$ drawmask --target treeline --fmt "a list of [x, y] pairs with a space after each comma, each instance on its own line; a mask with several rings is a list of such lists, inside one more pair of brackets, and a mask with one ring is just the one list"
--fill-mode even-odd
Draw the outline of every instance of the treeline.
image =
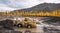
[[60, 17], [60, 10], [57, 11], [47, 12], [48, 11], [44, 12], [36, 12], [38, 11], [32, 12], [27, 12], [23, 11], [19, 12], [20, 11], [10, 12], [0, 12], [0, 17], [1, 15], [10, 16], [18, 16], [16, 15], [21, 16], [32, 16], [36, 17], [43, 16], [53, 16]]

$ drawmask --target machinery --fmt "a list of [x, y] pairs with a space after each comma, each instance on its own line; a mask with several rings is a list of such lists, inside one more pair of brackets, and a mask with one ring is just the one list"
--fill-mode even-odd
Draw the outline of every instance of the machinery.
[[32, 28], [36, 27], [36, 22], [34, 21], [32, 21], [28, 18], [23, 19], [25, 20], [20, 21], [20, 23], [19, 23], [16, 21], [15, 25], [19, 27], [21, 27]]
[[32, 21], [28, 18], [23, 19], [25, 20], [19, 21], [18, 20], [18, 16], [17, 18], [18, 14], [18, 9], [16, 12], [16, 20], [14, 25], [19, 27], [23, 27], [30, 28], [36, 27], [36, 22], [34, 21]]

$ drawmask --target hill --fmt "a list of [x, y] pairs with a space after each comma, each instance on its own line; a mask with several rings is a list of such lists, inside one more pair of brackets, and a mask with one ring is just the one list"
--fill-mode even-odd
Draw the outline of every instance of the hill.
[[[29, 8], [21, 9], [17, 11], [26, 11], [30, 12], [39, 11], [40, 13], [40, 11], [44, 12], [48, 11], [49, 12], [56, 10], [59, 10], [60, 8], [60, 3], [57, 4], [53, 3], [41, 3], [43, 4], [39, 4], [33, 7]], [[16, 10], [15, 9], [15, 11], [16, 11]]]

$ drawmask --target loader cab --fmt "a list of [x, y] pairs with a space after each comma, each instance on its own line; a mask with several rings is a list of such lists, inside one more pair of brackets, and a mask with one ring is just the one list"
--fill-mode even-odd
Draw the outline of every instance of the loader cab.
[[32, 21], [28, 18], [25, 18], [24, 21]]

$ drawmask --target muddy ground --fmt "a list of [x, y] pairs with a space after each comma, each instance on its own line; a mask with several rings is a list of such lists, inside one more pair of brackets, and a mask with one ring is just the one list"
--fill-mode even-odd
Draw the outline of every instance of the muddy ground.
[[[0, 25], [0, 33], [28, 33], [29, 32], [29, 33], [60, 33], [60, 24], [59, 23], [60, 23], [60, 18], [53, 18], [53, 17], [45, 18], [44, 20], [46, 21], [43, 21], [43, 22], [39, 21], [40, 24], [38, 24], [36, 25], [36, 28], [18, 28], [18, 27], [12, 27], [12, 29], [3, 27], [2, 25]], [[40, 22], [41, 22], [41, 23]]]

